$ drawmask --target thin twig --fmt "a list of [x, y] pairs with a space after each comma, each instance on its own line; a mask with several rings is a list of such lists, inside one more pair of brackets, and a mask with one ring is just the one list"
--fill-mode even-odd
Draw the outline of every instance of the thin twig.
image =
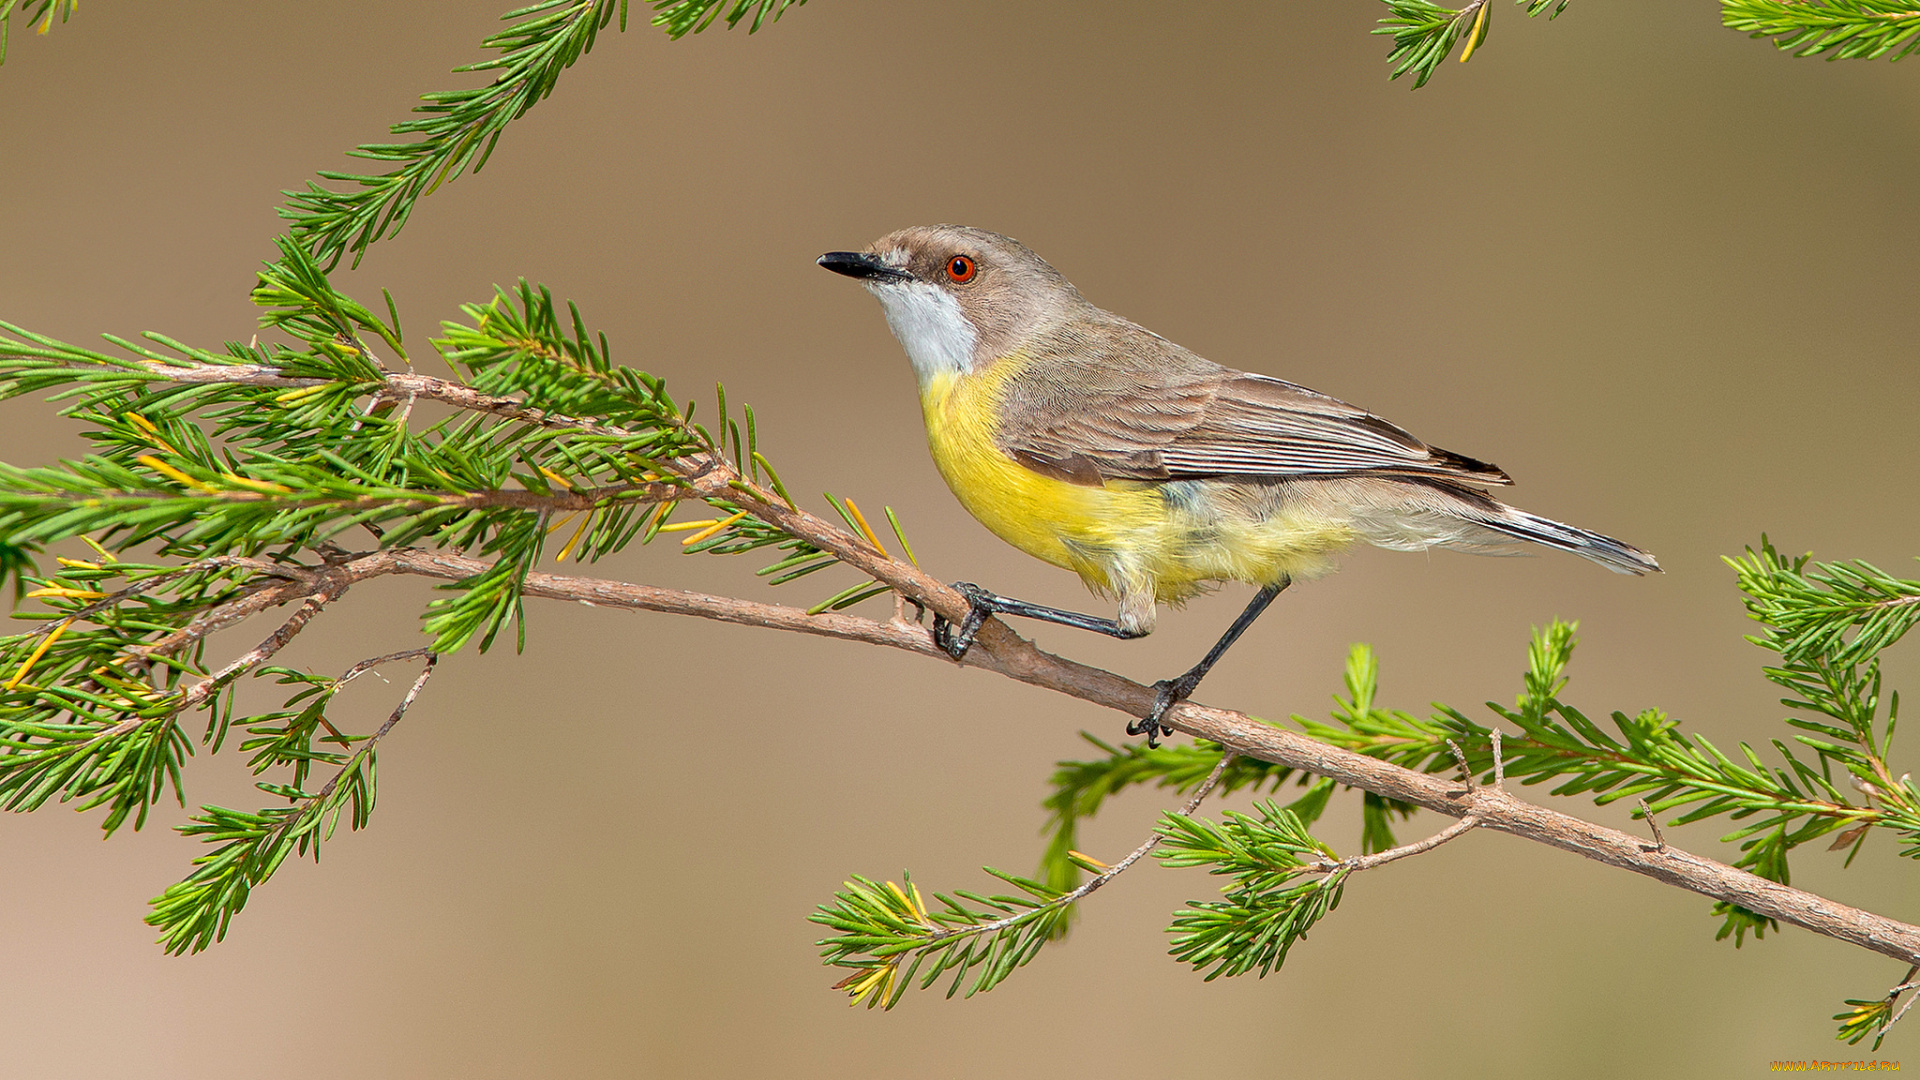
[[327, 605], [346, 592], [349, 586], [345, 581], [328, 580], [312, 595], [307, 596], [299, 608], [276, 630], [252, 649], [233, 660], [219, 671], [195, 684], [183, 695], [178, 711], [187, 711], [197, 706], [232, 680], [263, 663], [281, 650]]
[[[1157, 830], [1121, 860], [1061, 898], [1060, 903], [1073, 903], [1096, 890], [1137, 862], [1161, 843], [1165, 837]], [[1236, 756], [1233, 752], [1225, 752], [1206, 779], [1182, 808], [1175, 812], [1184, 817], [1191, 815], [1217, 784], [1227, 767]]]
[[[259, 644], [215, 673], [197, 682], [184, 693], [165, 722], [172, 723], [179, 715], [200, 705], [229, 682], [269, 659], [288, 644], [326, 605], [346, 591], [348, 583], [330, 578], [304, 601], [291, 617]], [[134, 716], [106, 728], [79, 745], [81, 749], [131, 733], [153, 721], [152, 716]]]
[[1327, 873], [1338, 871], [1359, 872], [1431, 850], [1477, 827], [1479, 823], [1470, 815], [1455, 822], [1442, 831], [1422, 840], [1382, 852], [1340, 860], [1322, 859], [1311, 865], [1312, 870]]
[[[327, 782], [319, 791], [301, 801], [304, 805], [299, 813], [289, 813], [261, 843], [260, 850], [274, 850], [281, 837], [298, 822], [307, 809], [324, 805], [344, 778], [360, 767], [377, 745], [401, 720], [417, 698], [437, 666], [439, 655], [420, 649], [427, 663], [389, 717], [376, 732], [367, 738], [353, 755]], [[356, 665], [356, 670], [365, 670]]]
[[[1915, 1000], [1920, 1000], [1920, 995], [1914, 995], [1909, 997], [1881, 1028], [1874, 1044], [1876, 1050], [1887, 1033], [1896, 1024], [1900, 1021], [1913, 1006]], [[1915, 983], [1915, 976], [1920, 974], [1920, 964], [1915, 964], [1907, 973], [1900, 984], [1892, 988], [1888, 993], [1886, 1001], [1890, 1004], [1902, 994], [1920, 987], [1920, 983]]]
[[[1164, 838], [1157, 829], [1149, 838], [1122, 859], [1074, 889], [1031, 909], [985, 923], [952, 928], [929, 935], [917, 948], [935, 944], [963, 936], [997, 933], [1019, 922], [1031, 919], [1037, 911], [1070, 905], [1079, 901], [1128, 869], [1160, 844]], [[1194, 794], [1177, 813], [1181, 816], [1190, 816], [1211, 791], [1236, 755], [1231, 752], [1226, 752]]]
[[1644, 820], [1648, 823], [1656, 844], [1644, 850], [1661, 851], [1666, 850], [1666, 844], [1658, 823], [1652, 811], [1644, 798], [1637, 799]]
[[1504, 792], [1505, 777], [1502, 744], [1502, 731], [1497, 727], [1493, 727], [1490, 734], [1496, 790]]
[[[423, 647], [388, 654], [361, 661], [335, 680], [335, 690], [343, 687], [364, 673], [387, 663], [424, 657], [433, 660], [435, 656], [430, 649]], [[333, 741], [344, 747], [351, 746], [351, 740], [335, 728], [322, 713], [316, 718], [319, 724], [327, 729]]]
[[1465, 795], [1471, 796], [1476, 790], [1475, 778], [1466, 756], [1459, 745], [1450, 738], [1445, 741], [1459, 765]]
[[1881, 1030], [1882, 1036], [1899, 1022], [1913, 1006], [1916, 1000], [1920, 1000], [1920, 996], [1909, 996], [1896, 1013], [1892, 1016]]
[[339, 677], [336, 681], [336, 687], [344, 686], [362, 674], [376, 667], [389, 663], [412, 659], [427, 658], [432, 663], [437, 662], [436, 655], [428, 648], [422, 647], [388, 654], [360, 661]]
[[[414, 702], [437, 667], [439, 655], [425, 649], [413, 651], [418, 655], [424, 656], [426, 662], [422, 670], [389, 717], [369, 739], [363, 750], [370, 747], [388, 734], [404, 716]], [[384, 660], [397, 658], [402, 654], [394, 654]]]
[[204, 611], [179, 630], [148, 644], [129, 649], [135, 664], [146, 664], [156, 657], [177, 653], [209, 635], [245, 620], [258, 612], [311, 594], [314, 588], [310, 582], [297, 577], [287, 577], [282, 580], [258, 580], [246, 587], [239, 596]]
[[188, 575], [213, 570], [232, 568], [247, 568], [259, 574], [287, 577], [295, 572], [283, 565], [259, 559], [235, 556], [218, 556], [200, 560], [146, 577], [56, 620], [51, 620], [22, 636], [29, 638], [49, 632], [58, 622], [71, 623], [89, 618], [93, 615], [147, 592], [160, 585]]
[[1220, 760], [1211, 771], [1209, 775], [1183, 808], [1178, 813], [1182, 816], [1191, 816], [1217, 783], [1233, 760], [1237, 755], [1231, 752], [1223, 752]]
[[1915, 977], [1920, 974], [1920, 963], [1909, 968], [1901, 983], [1889, 991], [1889, 998], [1900, 993], [1920, 986], [1915, 980]]

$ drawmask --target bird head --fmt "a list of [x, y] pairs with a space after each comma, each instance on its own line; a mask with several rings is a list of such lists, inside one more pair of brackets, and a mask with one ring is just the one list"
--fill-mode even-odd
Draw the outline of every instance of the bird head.
[[1076, 289], [1052, 267], [1020, 242], [986, 230], [950, 225], [908, 227], [881, 238], [859, 252], [829, 252], [816, 260], [823, 268], [857, 279], [880, 300], [886, 319], [908, 355], [922, 384], [942, 374], [960, 375], [977, 372], [1018, 349], [1024, 341], [1088, 307]]

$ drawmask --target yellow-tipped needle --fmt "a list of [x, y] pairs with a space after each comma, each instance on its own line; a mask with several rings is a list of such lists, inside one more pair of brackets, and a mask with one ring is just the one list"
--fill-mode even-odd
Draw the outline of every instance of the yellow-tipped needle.
[[63, 622], [46, 637], [5, 685], [4, 690], [11, 691], [21, 684], [34, 666], [46, 653], [72, 623], [70, 619]]
[[[708, 539], [747, 516], [748, 511], [742, 510], [724, 519], [708, 522], [680, 523], [685, 526], [698, 526], [705, 523], [706, 527], [681, 541], [683, 546], [690, 546]], [[671, 531], [681, 526], [664, 526], [661, 531]]]
[[179, 451], [174, 448], [161, 437], [157, 426], [138, 413], [129, 412], [123, 414], [123, 418], [145, 432], [155, 446], [169, 453], [178, 455]]
[[891, 559], [891, 555], [880, 542], [876, 534], [852, 499], [848, 498], [843, 500], [851, 515], [858, 524], [865, 537], [882, 556]]
[[67, 599], [102, 599], [109, 594], [100, 591], [62, 586], [47, 586], [25, 593], [27, 597], [34, 598], [55, 597]]
[[591, 512], [582, 514], [580, 523], [565, 545], [555, 557], [555, 562], [564, 562], [573, 551], [575, 547], [586, 533], [589, 526], [594, 522], [595, 514]]
[[177, 468], [149, 455], [141, 455], [136, 461], [188, 487], [205, 492], [213, 492], [217, 490], [211, 486], [195, 479]]
[[1067, 854], [1068, 859], [1081, 868], [1096, 873], [1105, 873], [1111, 869], [1110, 865], [1076, 850], [1070, 850]]
[[1485, 38], [1489, 27], [1491, 5], [1490, 0], [1484, 0], [1476, 10], [1472, 26], [1468, 34], [1460, 58], [1461, 63], [1467, 62]]

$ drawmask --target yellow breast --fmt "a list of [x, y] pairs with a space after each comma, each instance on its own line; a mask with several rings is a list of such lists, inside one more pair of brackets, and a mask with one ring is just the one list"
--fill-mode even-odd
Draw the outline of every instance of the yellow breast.
[[1009, 378], [1027, 362], [1016, 354], [977, 374], [937, 373], [922, 386], [922, 405], [931, 453], [937, 468], [963, 506], [994, 534], [1028, 554], [1075, 572], [1095, 589], [1125, 593], [1142, 591], [1168, 601], [1191, 596], [1206, 582], [1232, 579], [1267, 585], [1284, 574], [1301, 575], [1324, 567], [1326, 554], [1350, 541], [1351, 533], [1338, 522], [1305, 520], [1235, 484], [1192, 480], [1172, 485], [1118, 481], [1092, 487], [1044, 476], [1017, 463], [999, 448], [996, 438], [1001, 396]]
[[993, 533], [1022, 551], [1053, 564], [1076, 571], [1100, 588], [1110, 587], [1103, 557], [1135, 540], [1141, 528], [1152, 529], [1159, 500], [1146, 492], [1127, 492], [1075, 484], [1041, 475], [1017, 463], [997, 447], [995, 436], [1001, 390], [1019, 362], [1006, 359], [984, 374], [966, 376], [942, 373], [923, 386], [922, 404], [932, 458], [948, 485], [965, 508]]

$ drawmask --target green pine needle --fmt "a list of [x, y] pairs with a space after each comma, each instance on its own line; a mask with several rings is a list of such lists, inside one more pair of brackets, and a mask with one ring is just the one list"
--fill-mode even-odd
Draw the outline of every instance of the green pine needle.
[[705, 30], [717, 19], [723, 19], [729, 29], [748, 19], [748, 33], [757, 32], [765, 21], [777, 21], [788, 8], [803, 5], [807, 0], [649, 0], [656, 11], [651, 22], [676, 40], [687, 35]]
[[27, 24], [36, 24], [35, 32], [42, 35], [48, 33], [56, 16], [63, 25], [76, 12], [78, 0], [0, 0], [0, 64], [4, 64], [12, 16], [19, 13]]
[[[1164, 842], [1153, 855], [1168, 867], [1205, 867], [1210, 874], [1232, 877], [1221, 901], [1191, 902], [1173, 918], [1170, 955], [1204, 973], [1206, 981], [1256, 971], [1263, 977], [1282, 966], [1293, 944], [1305, 938], [1312, 926], [1338, 906], [1349, 871], [1343, 868], [1326, 872], [1318, 866], [1334, 853], [1309, 834], [1299, 816], [1269, 800], [1256, 801], [1253, 815], [1228, 812], [1221, 823], [1170, 813], [1163, 815], [1158, 831]], [[1296, 879], [1312, 874], [1323, 875], [1296, 885]]]
[[1920, 49], [1920, 4], [1910, 0], [1721, 0], [1723, 25], [1754, 37], [1772, 37], [1777, 48], [1801, 57], [1825, 54], [1829, 60], [1848, 58], [1872, 59], [1892, 53], [1891, 59], [1898, 60]]
[[818, 942], [825, 964], [850, 971], [834, 988], [848, 993], [852, 1004], [891, 1009], [917, 977], [923, 990], [951, 974], [945, 996], [963, 993], [966, 998], [992, 989], [1039, 953], [1067, 913], [1062, 893], [1036, 882], [987, 867], [984, 871], [1018, 889], [1020, 894], [985, 894], [962, 890], [934, 896], [938, 906], [929, 906], [909, 875], [903, 875], [903, 885], [854, 876], [828, 905], [821, 905], [808, 919], [838, 932]]
[[394, 125], [390, 130], [395, 136], [418, 136], [414, 141], [360, 145], [351, 156], [395, 165], [379, 175], [323, 170], [319, 179], [345, 186], [341, 191], [310, 181], [304, 190], [283, 192], [288, 200], [278, 213], [291, 223], [293, 239], [329, 268], [350, 252], [356, 265], [369, 246], [403, 227], [417, 200], [470, 169], [480, 171], [507, 126], [551, 93], [562, 72], [591, 50], [599, 34], [620, 12], [624, 29], [625, 0], [543, 0], [502, 16], [514, 25], [485, 39], [480, 45], [501, 55], [455, 70], [499, 72], [486, 87], [423, 94], [418, 118]]
[[[440, 383], [460, 406], [416, 410], [406, 381], [422, 378], [386, 365], [408, 360], [392, 297], [381, 315], [334, 288], [323, 266], [300, 245], [283, 239], [281, 260], [263, 268], [253, 295], [267, 329], [288, 340], [203, 349], [155, 333], [90, 350], [0, 322], [0, 398], [50, 392], [89, 436], [93, 452], [49, 467], [0, 466], [0, 572], [12, 576], [37, 628], [0, 639], [0, 806], [27, 811], [57, 800], [103, 810], [102, 828], [140, 827], [163, 796], [185, 804], [182, 777], [195, 743], [182, 726], [187, 713], [207, 714], [202, 745], [216, 752], [236, 730], [255, 768], [289, 771], [266, 789], [304, 809], [204, 810], [192, 830], [221, 846], [155, 905], [154, 918], [171, 950], [202, 948], [221, 936], [250, 893], [290, 853], [308, 852], [342, 812], [358, 825], [371, 805], [370, 757], [321, 795], [306, 788], [311, 769], [352, 763], [314, 732], [333, 732], [310, 685], [278, 712], [235, 716], [232, 685], [240, 676], [287, 669], [207, 664], [197, 620], [347, 554], [346, 546], [445, 548], [488, 561], [489, 569], [440, 588], [421, 625], [437, 652], [489, 647], [510, 624], [524, 643], [522, 586], [556, 530], [561, 556], [596, 560], [663, 534], [685, 536], [681, 551], [729, 554], [771, 549], [776, 584], [840, 565], [837, 558], [755, 517], [733, 499], [743, 480], [716, 496], [692, 497], [675, 465], [687, 457], [724, 464], [718, 443], [690, 420], [658, 377], [617, 364], [578, 308], [525, 280], [464, 311], [430, 344], [465, 383]], [[726, 425], [735, 459], [775, 475], [761, 450], [758, 418]], [[864, 574], [813, 608], [838, 611], [887, 591]], [[61, 559], [55, 574], [40, 576], [35, 553], [81, 541], [99, 558]], [[667, 523], [674, 505], [703, 502], [715, 520]], [[166, 560], [152, 565], [126, 561], [135, 547]]]
[[[1752, 640], [1792, 660], [1762, 672], [1790, 691], [1788, 724], [1806, 734], [1767, 743], [1781, 764], [1769, 764], [1745, 742], [1731, 756], [1699, 736], [1688, 737], [1660, 710], [1612, 713], [1610, 731], [1564, 699], [1577, 628], [1557, 621], [1534, 633], [1514, 706], [1487, 703], [1503, 728], [1502, 765], [1508, 783], [1551, 784], [1554, 795], [1587, 795], [1602, 804], [1644, 798], [1655, 812], [1676, 811], [1670, 826], [1719, 817], [1733, 827], [1722, 839], [1742, 846], [1738, 866], [1770, 881], [1790, 881], [1789, 854], [1800, 845], [1839, 835], [1829, 846], [1857, 854], [1873, 828], [1890, 830], [1908, 855], [1920, 857], [1920, 793], [1887, 756], [1899, 709], [1897, 695], [1882, 695], [1877, 656], [1914, 624], [1920, 583], [1895, 579], [1863, 563], [1825, 564], [1783, 559], [1764, 540], [1759, 551], [1732, 561], [1751, 613], [1769, 629]], [[1476, 775], [1492, 780], [1492, 730], [1443, 705], [1427, 720], [1377, 706], [1379, 665], [1371, 649], [1357, 644], [1347, 659], [1344, 695], [1335, 695], [1331, 722], [1293, 716], [1305, 735], [1420, 772], [1453, 773], [1459, 768], [1448, 743], [1459, 744]], [[1192, 905], [1176, 925], [1177, 955], [1214, 976], [1277, 968], [1296, 939], [1338, 901], [1337, 882], [1295, 887], [1281, 879], [1306, 871], [1283, 859], [1268, 868], [1277, 875], [1218, 903]], [[1217, 745], [1115, 748], [1091, 737], [1103, 758], [1059, 763], [1047, 801], [1049, 841], [1038, 877], [1051, 888], [1066, 891], [1080, 880], [1074, 848], [1079, 823], [1097, 813], [1106, 797], [1134, 784], [1188, 791], [1220, 760]], [[1233, 829], [1188, 821], [1173, 828], [1188, 839], [1182, 862], [1222, 873], [1247, 873], [1249, 864], [1236, 862], [1258, 825], [1228, 816]], [[1298, 847], [1335, 792], [1334, 782], [1301, 776], [1307, 792], [1285, 807], [1262, 803], [1263, 822]], [[1362, 800], [1361, 849], [1370, 853], [1394, 847], [1391, 821], [1412, 809], [1366, 793]], [[1778, 923], [1732, 904], [1718, 902], [1719, 939], [1763, 938]], [[1276, 789], [1295, 774], [1281, 767], [1236, 758], [1220, 786]], [[1191, 836], [1217, 828], [1203, 844]]]

